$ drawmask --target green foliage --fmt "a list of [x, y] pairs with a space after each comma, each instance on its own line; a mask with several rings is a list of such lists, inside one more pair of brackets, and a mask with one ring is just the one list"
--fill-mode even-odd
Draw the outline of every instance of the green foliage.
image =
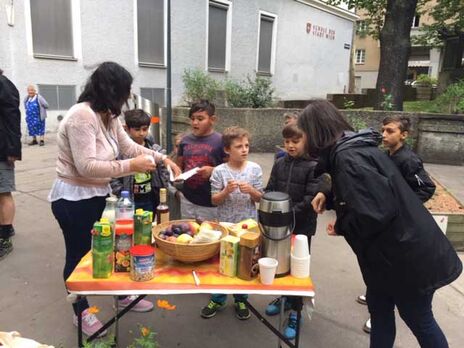
[[184, 85], [185, 89], [185, 93], [184, 97], [187, 102], [191, 103], [200, 99], [204, 99], [213, 100], [216, 96], [217, 92], [221, 87], [220, 83], [215, 80], [209, 75], [206, 72], [199, 69], [185, 69], [182, 78]]
[[385, 87], [381, 89], [382, 96], [382, 100], [380, 104], [381, 109], [386, 111], [390, 111], [394, 109], [393, 97], [391, 93], [386, 93]]
[[464, 80], [461, 80], [456, 83], [449, 85], [442, 95], [441, 95], [436, 99], [436, 103], [439, 108], [442, 112], [453, 113], [464, 113]]
[[115, 343], [115, 339], [114, 335], [110, 335], [107, 337], [108, 338], [95, 340], [91, 342], [85, 342], [84, 344], [84, 348], [109, 348], [113, 347]]
[[422, 13], [427, 13], [433, 19], [433, 23], [423, 25], [421, 28], [421, 34], [415, 38], [414, 43], [431, 46], [441, 46], [447, 35], [455, 35], [463, 32], [464, 28], [464, 1], [460, 0], [442, 0], [435, 2], [422, 0], [427, 4], [423, 8]]
[[367, 124], [361, 117], [354, 113], [349, 113], [351, 114], [347, 114], [346, 116], [350, 124], [354, 129], [356, 131], [367, 128]]
[[139, 325], [140, 336], [138, 338], [134, 339], [134, 342], [127, 348], [157, 348], [160, 346], [159, 345], [155, 338], [157, 334], [150, 329], [141, 325]]
[[352, 100], [350, 100], [345, 97], [344, 96], [344, 100], [343, 105], [344, 109], [353, 109], [355, 104], [356, 103]]
[[426, 74], [421, 74], [417, 76], [416, 82], [419, 84], [423, 86], [429, 86], [436, 85], [438, 82], [439, 81], [435, 78], [433, 78]]
[[254, 81], [248, 76], [246, 81], [238, 82], [229, 80], [224, 84], [225, 96], [228, 106], [233, 107], [263, 108], [272, 106], [273, 102], [273, 90], [270, 79], [261, 77], [256, 77]]

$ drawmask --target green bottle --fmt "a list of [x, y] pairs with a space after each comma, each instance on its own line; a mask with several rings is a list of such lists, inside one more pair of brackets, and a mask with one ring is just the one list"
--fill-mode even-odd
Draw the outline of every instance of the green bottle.
[[96, 222], [93, 227], [92, 234], [92, 260], [93, 278], [108, 278], [111, 276], [113, 269], [113, 235], [110, 223], [109, 223], [108, 219], [102, 218], [100, 222]]

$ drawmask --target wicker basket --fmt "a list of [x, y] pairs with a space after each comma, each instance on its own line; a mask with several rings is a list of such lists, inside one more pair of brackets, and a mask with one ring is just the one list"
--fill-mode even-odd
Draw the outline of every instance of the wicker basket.
[[[186, 263], [204, 261], [218, 254], [220, 247], [220, 242], [219, 240], [215, 242], [198, 244], [181, 244], [164, 240], [159, 237], [160, 232], [166, 229], [169, 225], [178, 224], [185, 222], [193, 222], [196, 220], [175, 220], [167, 222], [154, 226], [152, 230], [153, 236], [159, 249], [176, 260]], [[217, 223], [207, 221], [209, 222], [214, 229], [222, 232], [222, 238], [228, 234], [228, 230], [224, 227]]]

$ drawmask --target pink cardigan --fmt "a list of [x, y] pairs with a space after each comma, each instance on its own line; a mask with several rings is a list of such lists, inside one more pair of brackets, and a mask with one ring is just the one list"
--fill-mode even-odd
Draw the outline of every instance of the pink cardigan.
[[152, 155], [158, 164], [162, 159], [163, 155], [135, 143], [127, 134], [118, 118], [112, 118], [107, 130], [105, 130], [101, 117], [91, 109], [88, 103], [84, 102], [75, 105], [69, 110], [60, 125], [57, 136], [57, 141], [59, 150], [56, 167], [58, 178], [72, 184], [82, 186], [106, 186], [113, 177], [125, 176], [130, 174], [130, 159], [122, 160], [116, 160], [117, 155], [121, 155], [127, 158], [131, 158], [141, 154]]

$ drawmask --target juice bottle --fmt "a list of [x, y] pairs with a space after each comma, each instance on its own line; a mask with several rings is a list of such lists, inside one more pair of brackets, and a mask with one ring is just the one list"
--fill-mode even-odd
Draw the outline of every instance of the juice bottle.
[[108, 278], [111, 276], [113, 268], [113, 235], [110, 223], [106, 218], [102, 218], [100, 221], [95, 223], [92, 231], [92, 269], [94, 278]]

